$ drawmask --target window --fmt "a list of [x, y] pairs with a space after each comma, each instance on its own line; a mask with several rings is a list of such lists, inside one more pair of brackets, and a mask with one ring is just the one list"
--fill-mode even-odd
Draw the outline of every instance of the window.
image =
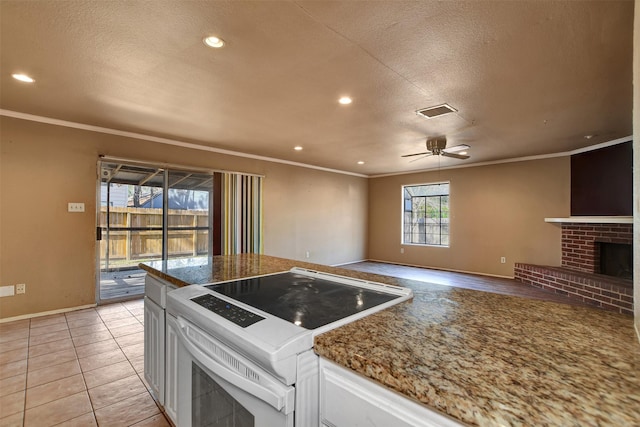
[[445, 246], [449, 246], [449, 182], [445, 183], [413, 185], [403, 186], [403, 229], [402, 244], [410, 244]]

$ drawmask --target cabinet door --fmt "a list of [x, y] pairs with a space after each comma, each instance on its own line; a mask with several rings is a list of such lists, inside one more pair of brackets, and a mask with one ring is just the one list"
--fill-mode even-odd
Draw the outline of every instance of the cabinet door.
[[321, 373], [320, 386], [320, 418], [323, 426], [338, 427], [388, 426], [399, 427], [459, 427], [463, 425], [450, 418], [413, 401], [347, 369], [321, 359], [320, 364]]
[[174, 317], [167, 314], [166, 331], [166, 367], [165, 388], [166, 392], [165, 397], [165, 411], [175, 426], [178, 425], [178, 402], [177, 398], [178, 392], [178, 380], [177, 376], [178, 368], [178, 339], [177, 330], [178, 326]]
[[144, 376], [151, 389], [157, 401], [164, 406], [164, 401], [165, 387], [164, 383], [165, 369], [165, 313], [162, 308], [145, 296], [144, 305]]

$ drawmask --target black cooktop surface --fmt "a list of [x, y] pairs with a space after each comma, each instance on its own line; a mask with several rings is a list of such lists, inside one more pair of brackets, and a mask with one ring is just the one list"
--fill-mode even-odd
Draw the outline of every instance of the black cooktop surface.
[[272, 275], [245, 279], [236, 281], [205, 286], [210, 289], [307, 329], [314, 329], [400, 297], [399, 296], [373, 290], [343, 284], [328, 280], [289, 272]]

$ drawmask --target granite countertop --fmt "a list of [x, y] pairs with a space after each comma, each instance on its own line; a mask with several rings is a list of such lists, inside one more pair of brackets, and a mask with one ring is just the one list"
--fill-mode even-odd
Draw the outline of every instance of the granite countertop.
[[414, 291], [414, 299], [315, 337], [315, 348], [319, 355], [470, 425], [493, 426], [640, 426], [640, 345], [635, 334], [632, 317], [588, 307], [579, 307], [488, 293], [377, 275], [259, 255], [240, 255], [169, 261], [163, 265], [152, 263], [142, 267], [180, 286], [195, 283], [207, 283], [287, 270], [296, 266], [408, 287]]
[[[364, 279], [373, 277], [379, 279], [383, 277], [378, 275], [351, 271], [345, 269], [269, 256], [252, 254], [242, 254], [238, 255], [225, 255], [210, 257], [176, 258], [165, 261], [155, 261], [138, 264], [142, 269], [166, 280], [179, 287], [195, 284], [203, 284], [287, 271], [294, 267], [299, 267]], [[399, 285], [398, 279], [387, 277], [387, 283]]]

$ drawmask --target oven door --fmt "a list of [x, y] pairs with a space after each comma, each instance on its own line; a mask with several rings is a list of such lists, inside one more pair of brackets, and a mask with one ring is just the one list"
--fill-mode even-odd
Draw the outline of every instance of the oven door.
[[177, 339], [176, 351], [177, 363], [167, 360], [167, 370], [175, 369], [175, 379], [177, 383], [175, 396], [177, 405], [175, 416], [179, 427], [185, 426], [266, 427], [285, 426], [292, 427], [294, 423], [294, 409], [295, 389], [280, 382], [264, 370], [188, 321], [180, 317], [176, 318], [169, 315], [167, 319], [168, 325]]

